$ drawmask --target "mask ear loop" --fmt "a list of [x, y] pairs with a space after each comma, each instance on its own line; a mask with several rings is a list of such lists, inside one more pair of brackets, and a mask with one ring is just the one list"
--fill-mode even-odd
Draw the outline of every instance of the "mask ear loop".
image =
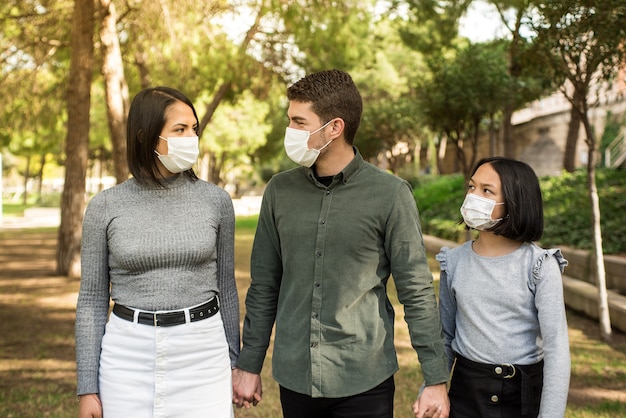
[[[160, 135], [158, 135], [158, 139], [164, 140], [167, 144], [168, 142], [168, 140]], [[160, 154], [155, 148], [153, 151], [157, 156], [161, 156], [164, 154]], [[169, 152], [169, 144], [168, 146], [168, 154]], [[166, 153], [165, 155], [167, 155]]]
[[[337, 118], [333, 118], [327, 122], [321, 127], [315, 131], [310, 133], [310, 135], [309, 136], [322, 130], [326, 127]], [[326, 148], [333, 142], [335, 138], [331, 139], [324, 145], [319, 149], [316, 150], [319, 152], [320, 152]]]
[[322, 130], [332, 122], [335, 118], [333, 118], [324, 124], [319, 128], [314, 131], [310, 132], [309, 131], [309, 136], [310, 136]]

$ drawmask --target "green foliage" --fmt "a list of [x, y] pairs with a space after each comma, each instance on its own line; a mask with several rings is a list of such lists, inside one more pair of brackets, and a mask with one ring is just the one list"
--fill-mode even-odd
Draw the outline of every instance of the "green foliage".
[[602, 135], [600, 139], [599, 149], [601, 153], [612, 143], [619, 134], [621, 129], [626, 128], [626, 117], [623, 115], [615, 115], [611, 112], [607, 112], [606, 124]]
[[463, 175], [450, 175], [448, 176], [426, 176], [419, 179], [419, 183], [414, 185], [414, 194], [418, 207], [423, 233], [458, 242], [464, 238], [464, 226], [457, 224], [461, 217], [459, 210], [465, 195], [465, 183]]
[[[379, 22], [376, 27], [375, 42], [372, 46], [372, 60], [369, 64], [354, 71], [353, 76], [358, 86], [365, 104], [361, 123], [355, 144], [365, 159], [375, 158], [383, 152], [387, 157], [389, 169], [395, 173], [419, 145], [424, 128], [420, 117], [419, 106], [415, 91], [408, 86], [414, 83], [410, 80], [419, 78], [425, 69], [420, 55], [400, 42], [396, 28], [391, 26], [386, 22]], [[398, 143], [404, 143], [407, 147], [397, 148]]]
[[[548, 177], [540, 179], [543, 194], [545, 223], [543, 238], [541, 244], [547, 247], [565, 245], [581, 249], [592, 250], [591, 205], [589, 201], [586, 171], [580, 170], [573, 173], [565, 173], [557, 177]], [[426, 178], [415, 186], [414, 194], [419, 210], [424, 233], [459, 242], [464, 239], [463, 228], [455, 223], [460, 219], [459, 209], [462, 203], [465, 190], [463, 177], [457, 175]], [[626, 253], [626, 171], [603, 169], [597, 171], [597, 185], [600, 202], [604, 254]]]
[[[592, 245], [591, 207], [588, 196], [587, 176], [585, 170], [580, 170], [573, 173], [564, 174], [558, 177], [542, 179], [542, 188], [544, 195], [544, 211], [546, 219], [543, 242], [546, 246], [565, 244], [578, 248], [590, 250]], [[609, 254], [626, 252], [626, 170], [597, 170], [596, 181], [600, 203], [601, 217], [602, 239], [604, 253]]]
[[409, 7], [409, 13], [405, 20], [405, 25], [400, 32], [402, 38], [406, 44], [428, 56], [435, 57], [455, 43], [458, 32], [459, 19], [466, 11], [472, 0], [445, 0], [441, 1], [423, 0], [408, 0], [400, 3], [406, 3]]

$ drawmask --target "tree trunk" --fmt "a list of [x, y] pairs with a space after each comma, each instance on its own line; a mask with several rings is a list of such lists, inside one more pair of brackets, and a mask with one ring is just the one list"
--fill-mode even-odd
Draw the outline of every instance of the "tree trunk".
[[446, 153], [447, 143], [447, 134], [442, 134], [438, 143], [436, 146], [436, 162], [437, 170], [439, 174], [445, 174], [444, 161]]
[[[225, 80], [219, 87], [215, 95], [212, 100], [207, 106], [204, 114], [199, 122], [198, 135], [201, 139], [204, 130], [211, 120], [216, 110], [221, 102], [232, 89], [232, 84], [231, 80]], [[254, 23], [248, 30], [244, 39], [239, 47], [240, 53], [245, 53], [254, 36], [259, 30], [261, 20], [264, 15], [263, 6], [262, 8], [257, 12]], [[220, 180], [221, 175], [220, 171], [215, 169], [216, 156], [209, 151], [208, 159], [212, 162], [208, 171], [209, 175], [205, 180], [218, 184]]]
[[149, 88], [152, 84], [149, 70], [147, 62], [147, 54], [141, 50], [140, 50], [135, 53], [135, 65], [139, 74], [141, 87], [142, 89]]
[[581, 115], [578, 109], [582, 109], [580, 93], [576, 90], [574, 91], [572, 102], [572, 108], [570, 112], [570, 117], [563, 162], [563, 168], [568, 172], [572, 172], [576, 170], [576, 151], [580, 128], [581, 120]]
[[22, 197], [22, 203], [25, 207], [28, 203], [28, 196], [29, 194], [28, 189], [28, 185], [30, 177], [30, 174], [31, 156], [29, 153], [26, 158], [26, 164], [25, 168], [23, 185], [24, 191]]
[[510, 158], [516, 158], [516, 151], [515, 144], [513, 138], [513, 134], [512, 117], [514, 109], [512, 104], [507, 104], [504, 109], [502, 125], [503, 129], [503, 152], [505, 157]]
[[65, 181], [61, 201], [61, 220], [58, 237], [57, 262], [57, 270], [59, 274], [74, 277], [80, 277], [80, 247], [83, 215], [85, 204], [85, 181], [88, 159], [90, 96], [93, 62], [93, 41], [95, 17], [94, 18], [95, 6], [94, 0], [76, 0], [72, 20], [70, 68], [67, 102], [68, 112], [67, 132], [65, 146], [66, 159], [65, 170]]
[[598, 316], [602, 338], [606, 341], [611, 341], [611, 326], [608, 303], [608, 296], [606, 286], [606, 277], [603, 254], [599, 199], [597, 189], [595, 172], [597, 158], [596, 151], [596, 140], [586, 112], [586, 105], [583, 112], [582, 119], [586, 134], [586, 141], [589, 149], [588, 154], [587, 172], [588, 184], [588, 188], [592, 212], [593, 244], [595, 266], [597, 289], [598, 287]]
[[490, 156], [494, 156], [498, 155], [497, 146], [497, 132], [496, 127], [495, 118], [493, 114], [490, 114], [489, 121], [489, 140]]
[[[198, 136], [201, 137], [204, 130], [211, 120], [217, 108], [221, 102], [226, 96], [230, 90], [232, 85], [231, 82], [223, 82], [220, 86], [213, 98], [211, 102], [207, 105], [204, 116], [200, 119], [198, 130]], [[215, 184], [219, 184], [220, 173], [219, 171], [215, 171], [217, 166], [215, 163], [216, 157], [210, 150], [208, 152], [211, 163], [208, 173], [208, 177], [203, 179]]]
[[38, 176], [38, 202], [40, 203], [42, 202], [43, 190], [43, 181], [44, 171], [46, 163], [46, 155], [47, 154], [43, 153], [40, 156], [40, 166], [39, 168], [37, 178]]
[[129, 170], [127, 162], [126, 125], [127, 111], [129, 107], [129, 93], [125, 78], [121, 52], [116, 27], [117, 16], [115, 6], [111, 0], [100, 0], [102, 19], [100, 35], [102, 56], [103, 57], [102, 70], [105, 86], [108, 123], [112, 145], [112, 151], [115, 175], [118, 184], [129, 178]]

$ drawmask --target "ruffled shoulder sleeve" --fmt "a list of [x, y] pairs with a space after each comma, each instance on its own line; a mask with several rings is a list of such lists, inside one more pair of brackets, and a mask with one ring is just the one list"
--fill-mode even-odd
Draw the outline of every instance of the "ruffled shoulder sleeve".
[[554, 249], [550, 249], [542, 250], [538, 257], [535, 260], [532, 270], [532, 276], [534, 281], [540, 280], [541, 278], [540, 272], [544, 261], [551, 257], [555, 258], [559, 266], [561, 273], [564, 273], [564, 268], [568, 265], [568, 261], [564, 257], [560, 249], [552, 248]]
[[561, 274], [563, 274], [564, 270], [568, 263], [562, 254], [560, 250], [555, 248], [551, 249], [543, 249], [535, 245], [534, 261], [531, 269], [530, 280], [528, 284], [530, 289], [534, 294], [537, 284], [543, 279], [542, 270], [545, 261], [553, 257], [556, 261]]
[[446, 271], [447, 273], [448, 264], [447, 260], [448, 252], [451, 248], [443, 246], [438, 254], [436, 254], [435, 259], [439, 262], [440, 266], [440, 270]]

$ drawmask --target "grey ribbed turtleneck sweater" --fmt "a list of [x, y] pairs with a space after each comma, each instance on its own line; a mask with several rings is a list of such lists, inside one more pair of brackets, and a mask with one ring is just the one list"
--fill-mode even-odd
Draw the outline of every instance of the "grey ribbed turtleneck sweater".
[[99, 193], [90, 201], [84, 217], [81, 254], [81, 284], [76, 313], [77, 394], [98, 393], [98, 366], [102, 340], [111, 300], [126, 306], [152, 311], [179, 309], [199, 304], [219, 293], [221, 313], [230, 350], [231, 364], [235, 365], [239, 350], [239, 306], [234, 274], [234, 212], [231, 198], [223, 189], [201, 180], [193, 182], [181, 174], [169, 180], [168, 188], [162, 189], [143, 186], [133, 179]]

